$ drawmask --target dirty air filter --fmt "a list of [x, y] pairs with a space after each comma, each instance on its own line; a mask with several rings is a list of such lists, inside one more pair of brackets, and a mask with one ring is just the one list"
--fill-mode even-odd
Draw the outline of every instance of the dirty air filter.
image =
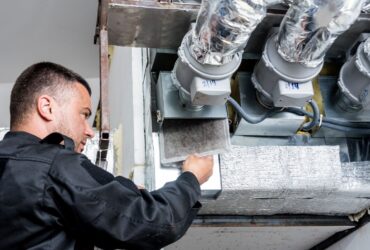
[[177, 119], [171, 120], [169, 119], [164, 122], [160, 132], [159, 141], [160, 139], [161, 163], [163, 164], [167, 164], [184, 160], [189, 154], [193, 154], [195, 153], [202, 156], [204, 155], [215, 154], [226, 152], [230, 147], [230, 140], [227, 119], [214, 119], [210, 120], [198, 119]]

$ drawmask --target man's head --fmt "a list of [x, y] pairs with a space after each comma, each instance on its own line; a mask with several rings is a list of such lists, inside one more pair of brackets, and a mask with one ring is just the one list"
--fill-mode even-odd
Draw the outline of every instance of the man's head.
[[86, 139], [93, 136], [93, 132], [86, 119], [91, 115], [91, 90], [88, 84], [82, 77], [70, 70], [60, 65], [48, 62], [41, 62], [33, 65], [27, 68], [17, 79], [11, 93], [10, 113], [11, 121], [11, 130], [16, 131], [26, 131], [42, 138], [53, 132], [58, 132], [63, 134], [72, 138], [75, 144], [75, 150], [81, 152], [86, 142]]

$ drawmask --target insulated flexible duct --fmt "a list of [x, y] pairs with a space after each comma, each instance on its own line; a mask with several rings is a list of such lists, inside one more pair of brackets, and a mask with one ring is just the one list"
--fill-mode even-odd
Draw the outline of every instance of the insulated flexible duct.
[[291, 1], [293, 2], [281, 24], [277, 40], [278, 53], [288, 62], [297, 62], [309, 67], [317, 67], [322, 62], [326, 52], [338, 36], [350, 27], [358, 17], [363, 6], [364, 0], [303, 0], [301, 1]]
[[365, 1], [362, 11], [366, 13], [370, 13], [370, 0], [366, 0], [368, 1]]
[[226, 64], [232, 60], [234, 55], [243, 50], [252, 32], [263, 19], [266, 15], [266, 9], [267, 5], [276, 3], [279, 1], [265, 0], [222, 0], [218, 1], [210, 0], [203, 0], [199, 12], [196, 24], [191, 34], [190, 49], [191, 54], [200, 64], [221, 65]]

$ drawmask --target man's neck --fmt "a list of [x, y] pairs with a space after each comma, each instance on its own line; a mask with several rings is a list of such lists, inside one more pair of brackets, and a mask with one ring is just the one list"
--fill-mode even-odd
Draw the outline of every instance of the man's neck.
[[49, 133], [49, 131], [45, 125], [37, 123], [38, 122], [32, 123], [34, 122], [28, 122], [25, 124], [20, 124], [13, 126], [11, 126], [10, 131], [15, 132], [26, 132], [40, 138], [44, 138], [52, 132], [51, 130]]

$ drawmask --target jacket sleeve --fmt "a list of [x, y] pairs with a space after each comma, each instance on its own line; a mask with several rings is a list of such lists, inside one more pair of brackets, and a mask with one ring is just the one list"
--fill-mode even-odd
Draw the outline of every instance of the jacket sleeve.
[[189, 172], [182, 173], [175, 181], [167, 183], [163, 188], [152, 192], [145, 190], [139, 190], [133, 182], [121, 176], [115, 177], [90, 162], [85, 156], [62, 150], [55, 158], [49, 172], [50, 180], [45, 189], [45, 205], [50, 210], [55, 209], [63, 227], [76, 238], [91, 241], [100, 248], [151, 249], [159, 249], [179, 239], [188, 229], [201, 206], [197, 200], [200, 198], [200, 186], [195, 176]]

